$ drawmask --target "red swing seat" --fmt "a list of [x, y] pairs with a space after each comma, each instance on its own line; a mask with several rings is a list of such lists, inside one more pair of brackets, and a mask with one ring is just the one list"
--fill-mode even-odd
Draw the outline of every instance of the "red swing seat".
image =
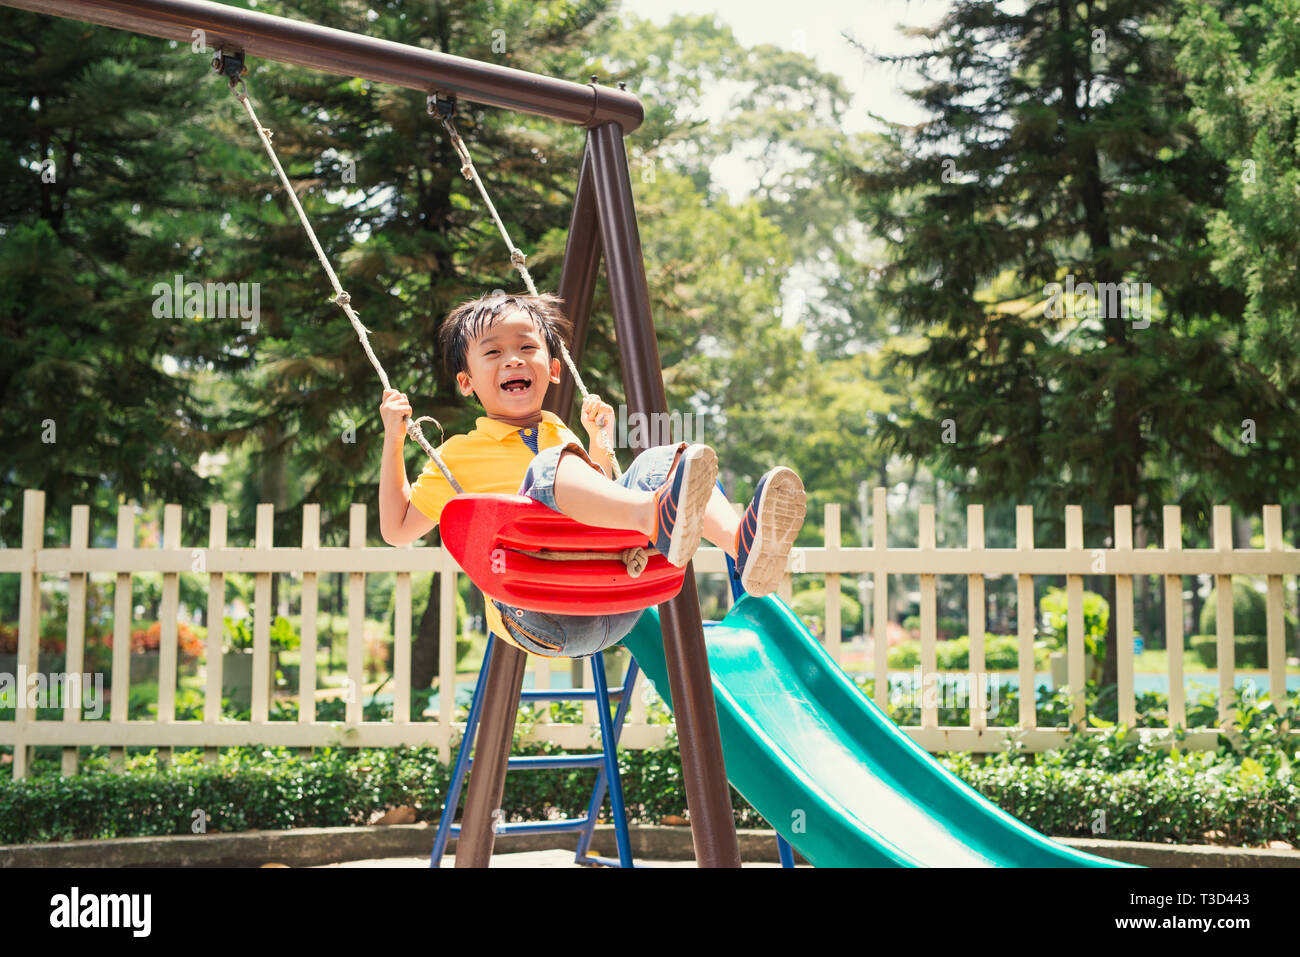
[[[587, 526], [528, 497], [515, 494], [462, 494], [445, 504], [439, 523], [442, 542], [461, 568], [486, 596], [516, 607], [555, 614], [586, 615], [617, 614], [667, 602], [681, 591], [686, 570], [673, 565], [640, 532]], [[645, 546], [650, 559], [641, 575], [632, 578], [622, 560], [613, 558], [555, 560], [522, 553], [544, 549], [553, 552], [620, 551]]]

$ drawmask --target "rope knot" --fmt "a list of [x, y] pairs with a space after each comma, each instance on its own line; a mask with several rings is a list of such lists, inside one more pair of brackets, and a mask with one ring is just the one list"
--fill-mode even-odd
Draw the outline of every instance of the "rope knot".
[[350, 294], [345, 291], [340, 291], [336, 296], [332, 297], [330, 301], [336, 303], [341, 307], [350, 305], [351, 301]]
[[511, 250], [510, 259], [512, 264], [518, 267], [524, 267], [526, 258], [525, 255], [518, 247]]
[[622, 559], [626, 566], [629, 576], [634, 579], [639, 577], [647, 567], [649, 558], [646, 549], [642, 547], [635, 547], [623, 550]]
[[473, 169], [471, 164], [467, 164], [462, 166], [460, 171], [463, 177], [468, 180], [473, 180]]

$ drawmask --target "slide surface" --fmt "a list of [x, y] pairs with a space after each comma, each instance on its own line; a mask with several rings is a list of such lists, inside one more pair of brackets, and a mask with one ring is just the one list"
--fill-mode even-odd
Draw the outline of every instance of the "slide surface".
[[[808, 861], [818, 867], [906, 866], [1113, 867], [1122, 865], [1057, 844], [1010, 816], [943, 767], [892, 722], [835, 663], [815, 637], [783, 602], [774, 595], [761, 598], [743, 595], [721, 623], [704, 625], [727, 774], [732, 785]], [[651, 607], [623, 641], [664, 700], [672, 707], [657, 609]]]

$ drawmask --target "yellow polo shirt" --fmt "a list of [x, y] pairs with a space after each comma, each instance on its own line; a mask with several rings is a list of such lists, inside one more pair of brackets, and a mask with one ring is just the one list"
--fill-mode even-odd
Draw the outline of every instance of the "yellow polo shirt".
[[[575, 441], [586, 453], [586, 446], [554, 412], [542, 410], [542, 421], [535, 426], [518, 427], [484, 416], [476, 418], [476, 428], [468, 433], [451, 436], [437, 450], [449, 470], [466, 493], [516, 494], [534, 456], [521, 434], [533, 435], [532, 430], [537, 430], [537, 451]], [[438, 521], [443, 508], [456, 494], [431, 458], [411, 489], [410, 503], [434, 522]], [[485, 597], [486, 622], [490, 632], [515, 647], [519, 647], [506, 630], [496, 607]]]

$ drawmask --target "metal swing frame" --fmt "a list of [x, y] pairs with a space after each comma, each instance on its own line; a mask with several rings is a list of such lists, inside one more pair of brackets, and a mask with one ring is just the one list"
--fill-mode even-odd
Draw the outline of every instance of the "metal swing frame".
[[[0, 0], [3, 5], [192, 44], [200, 29], [208, 47], [352, 77], [358, 77], [532, 114], [587, 128], [558, 291], [574, 327], [574, 362], [581, 362], [599, 261], [605, 259], [622, 374], [630, 411], [648, 416], [668, 412], [623, 137], [638, 129], [645, 116], [639, 99], [628, 92], [540, 75], [203, 0]], [[741, 866], [694, 575], [688, 573], [678, 597], [659, 607], [697, 862], [702, 868]], [[493, 849], [493, 812], [500, 804], [526, 659], [525, 653], [502, 642], [494, 652], [484, 685], [485, 702], [456, 856], [457, 866], [487, 867]], [[574, 380], [562, 373], [562, 382], [550, 391], [544, 408], [561, 415], [573, 404]]]

